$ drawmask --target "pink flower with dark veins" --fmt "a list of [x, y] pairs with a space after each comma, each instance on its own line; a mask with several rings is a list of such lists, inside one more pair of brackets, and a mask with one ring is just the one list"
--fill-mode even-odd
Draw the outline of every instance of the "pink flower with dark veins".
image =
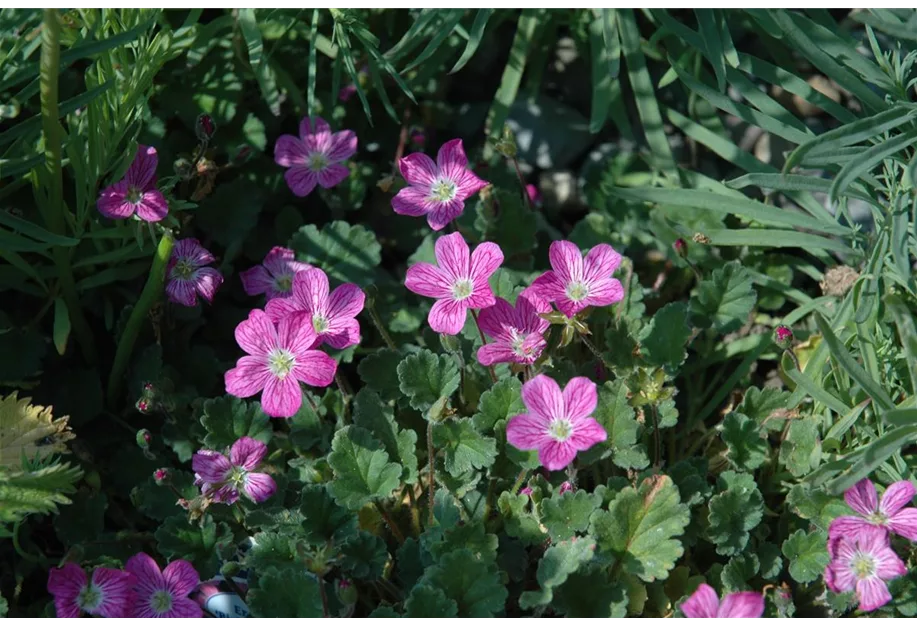
[[763, 614], [765, 606], [763, 594], [755, 592], [739, 592], [726, 594], [721, 603], [714, 589], [706, 584], [701, 584], [688, 600], [681, 605], [681, 609], [686, 618], [760, 618]]
[[161, 570], [155, 560], [145, 553], [141, 552], [130, 558], [125, 566], [125, 570], [133, 574], [135, 578], [132, 618], [201, 618], [203, 614], [201, 607], [187, 596], [199, 585], [199, 575], [190, 563], [183, 559], [176, 560], [167, 565], [165, 569]]
[[912, 501], [917, 490], [910, 481], [903, 480], [890, 484], [879, 501], [875, 485], [865, 477], [845, 492], [845, 501], [860, 516], [841, 516], [833, 520], [829, 528], [829, 537], [852, 536], [858, 533], [877, 528], [894, 533], [913, 541], [917, 541], [917, 508], [907, 507]]
[[113, 219], [125, 219], [135, 215], [148, 222], [159, 222], [168, 215], [168, 204], [164, 196], [156, 186], [156, 170], [158, 163], [158, 156], [155, 148], [147, 146], [139, 145], [134, 159], [122, 180], [104, 189], [97, 202], [97, 208], [103, 216]]
[[479, 315], [479, 323], [482, 331], [493, 340], [478, 349], [477, 358], [483, 366], [490, 366], [496, 363], [508, 363], [533, 364], [541, 354], [547, 343], [543, 335], [550, 323], [539, 315], [538, 309], [525, 296], [518, 296], [515, 308], [502, 298], [495, 298], [495, 304], [482, 310]]
[[829, 537], [827, 548], [831, 561], [824, 571], [825, 585], [836, 594], [855, 590], [861, 611], [868, 612], [883, 606], [893, 599], [886, 582], [908, 574], [907, 567], [889, 546], [887, 532], [877, 526], [861, 530], [857, 535]]
[[197, 294], [209, 303], [213, 300], [215, 293], [223, 282], [223, 278], [219, 271], [208, 266], [215, 261], [215, 257], [200, 245], [197, 239], [189, 238], [178, 241], [175, 245], [167, 269], [167, 281], [165, 289], [170, 301], [190, 307], [197, 305]]
[[549, 257], [553, 270], [546, 272], [536, 279], [527, 291], [535, 292], [541, 299], [555, 303], [558, 309], [567, 316], [571, 317], [589, 306], [598, 307], [607, 306], [622, 300], [624, 292], [621, 282], [611, 277], [621, 262], [621, 257], [609, 244], [599, 244], [592, 248], [584, 258], [579, 249], [574, 243], [567, 241], [554, 241], [549, 248]]
[[314, 128], [307, 115], [301, 120], [298, 137], [286, 134], [281, 136], [276, 142], [274, 154], [276, 163], [288, 169], [284, 177], [292, 192], [297, 196], [304, 197], [311, 193], [318, 184], [323, 188], [331, 188], [341, 183], [349, 174], [349, 168], [342, 163], [355, 154], [357, 147], [357, 135], [348, 129], [333, 134], [327, 122], [316, 116]]
[[84, 569], [74, 562], [68, 562], [59, 568], [52, 568], [48, 575], [47, 589], [53, 595], [57, 618], [78, 618], [82, 612], [90, 615], [111, 618], [124, 618], [128, 612], [134, 578], [131, 574], [117, 569], [98, 567], [93, 570], [91, 580], [87, 575]]
[[261, 264], [239, 273], [246, 294], [251, 296], [265, 294], [268, 300], [290, 296], [294, 277], [297, 272], [312, 268], [311, 264], [295, 261], [295, 253], [290, 249], [278, 246], [271, 249]]
[[278, 487], [270, 474], [255, 471], [261, 464], [267, 452], [267, 447], [264, 443], [244, 435], [231, 446], [229, 458], [216, 451], [203, 449], [194, 454], [192, 460], [192, 467], [196, 475], [195, 483], [201, 487], [201, 492], [215, 502], [234, 504], [242, 493], [255, 503], [263, 502], [272, 496]]

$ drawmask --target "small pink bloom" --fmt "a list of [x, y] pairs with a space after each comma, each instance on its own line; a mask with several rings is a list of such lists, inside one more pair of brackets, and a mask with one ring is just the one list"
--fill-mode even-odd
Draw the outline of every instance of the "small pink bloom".
[[592, 248], [584, 258], [575, 244], [568, 241], [555, 241], [550, 245], [549, 256], [553, 270], [546, 272], [536, 279], [529, 289], [536, 292], [543, 299], [555, 303], [560, 311], [570, 317], [590, 306], [603, 307], [619, 301], [623, 298], [622, 284], [611, 276], [621, 263], [621, 257], [609, 244], [600, 244]]
[[104, 189], [97, 202], [97, 208], [103, 216], [113, 219], [127, 219], [136, 213], [142, 219], [149, 222], [159, 222], [168, 215], [168, 204], [164, 196], [156, 187], [156, 169], [159, 161], [156, 148], [139, 145], [135, 157], [124, 178], [119, 182]]
[[133, 609], [132, 618], [201, 618], [203, 614], [200, 606], [188, 597], [199, 583], [199, 575], [190, 563], [183, 559], [176, 560], [167, 565], [165, 569], [161, 571], [155, 560], [145, 553], [141, 552], [130, 558], [125, 566], [125, 570], [133, 574], [135, 578]]
[[917, 491], [910, 481], [898, 481], [888, 487], [879, 502], [874, 484], [868, 479], [864, 478], [845, 492], [845, 501], [861, 516], [841, 516], [832, 521], [829, 530], [830, 537], [843, 536], [851, 536], [863, 531], [880, 528], [902, 536], [912, 541], [917, 541], [917, 508], [908, 507]]
[[521, 488], [517, 494], [529, 496], [533, 493], [533, 489], [530, 487], [526, 486], [526, 487]]
[[223, 282], [223, 276], [215, 269], [207, 266], [215, 261], [215, 257], [207, 250], [201, 246], [197, 239], [189, 238], [178, 241], [174, 246], [167, 270], [167, 282], [165, 290], [170, 301], [190, 307], [196, 306], [198, 294], [209, 303], [213, 300], [216, 291]]
[[450, 335], [457, 335], [464, 326], [468, 309], [482, 309], [494, 305], [495, 298], [488, 282], [489, 277], [498, 269], [504, 258], [500, 246], [489, 242], [481, 243], [469, 256], [469, 247], [459, 232], [438, 238], [435, 244], [435, 255], [438, 266], [423, 262], [416, 263], [407, 270], [405, 286], [416, 294], [437, 299], [427, 317], [433, 331]]
[[853, 536], [843, 536], [829, 537], [828, 550], [831, 560], [824, 573], [825, 582], [828, 588], [837, 593], [855, 590], [859, 601], [859, 609], [867, 612], [877, 609], [893, 599], [885, 582], [907, 574], [906, 566], [888, 544], [888, 538], [885, 530], [875, 527], [870, 527]]
[[409, 216], [426, 216], [429, 226], [438, 232], [463, 212], [465, 200], [472, 196], [488, 184], [467, 168], [467, 160], [461, 139], [453, 139], [439, 149], [436, 162], [423, 153], [413, 153], [399, 160], [400, 172], [409, 186], [400, 190], [392, 200], [392, 207], [396, 213]]
[[241, 322], [235, 329], [235, 337], [238, 344], [248, 355], [239, 359], [235, 368], [226, 372], [225, 378], [226, 390], [229, 394], [242, 398], [250, 397], [262, 391], [261, 401], [264, 412], [273, 417], [292, 417], [299, 409], [303, 400], [299, 382], [318, 387], [327, 387], [334, 378], [337, 365], [333, 358], [319, 350], [311, 350], [317, 338], [308, 314], [297, 314], [284, 318], [277, 327], [262, 310], [251, 310], [247, 319]]
[[706, 584], [701, 584], [688, 600], [680, 606], [685, 617], [692, 618], [760, 618], [763, 614], [765, 605], [763, 595], [756, 592], [738, 592], [725, 595], [721, 604], [714, 589]]
[[526, 184], [526, 192], [532, 205], [539, 208], [542, 204], [542, 196], [540, 191], [536, 185], [532, 184]]
[[201, 487], [202, 494], [209, 496], [213, 501], [231, 504], [237, 501], [241, 492], [255, 503], [263, 502], [273, 495], [277, 487], [271, 476], [265, 473], [255, 472], [266, 455], [267, 447], [264, 443], [247, 436], [236, 441], [231, 447], [229, 458], [216, 451], [203, 449], [194, 454], [192, 460], [192, 467], [196, 475], [195, 484]]
[[240, 277], [246, 294], [252, 296], [260, 294], [266, 294], [268, 300], [285, 297], [291, 294], [294, 275], [298, 272], [312, 268], [309, 264], [295, 260], [294, 250], [282, 247], [273, 247], [263, 260], [262, 265], [258, 265], [240, 273]]
[[314, 130], [307, 115], [301, 120], [298, 138], [291, 135], [282, 135], [275, 144], [275, 162], [279, 165], [289, 168], [285, 174], [285, 179], [293, 194], [302, 197], [307, 196], [318, 184], [323, 188], [331, 188], [342, 182], [349, 174], [349, 169], [342, 163], [354, 155], [357, 148], [357, 137], [353, 131], [348, 130], [332, 133], [327, 122], [316, 116]]
[[315, 347], [324, 342], [337, 350], [358, 344], [361, 340], [359, 323], [355, 318], [363, 310], [365, 295], [361, 289], [354, 284], [348, 283], [339, 286], [329, 293], [329, 283], [327, 275], [321, 269], [311, 268], [304, 271], [297, 272], [293, 280], [291, 298], [276, 299], [266, 303], [265, 312], [277, 324], [286, 317], [299, 313], [307, 314], [317, 337]]
[[478, 361], [483, 365], [488, 366], [497, 363], [510, 363], [533, 364], [541, 354], [546, 345], [543, 333], [549, 326], [549, 322], [538, 315], [538, 310], [527, 298], [519, 296], [515, 308], [502, 298], [495, 298], [495, 304], [481, 311], [479, 317], [480, 328], [494, 341], [480, 347], [477, 354]]
[[567, 492], [575, 490], [572, 483], [568, 481], [564, 481], [559, 487], [558, 494], [561, 495]]
[[57, 618], [78, 618], [81, 611], [91, 615], [112, 618], [124, 618], [128, 611], [128, 606], [131, 600], [131, 590], [134, 583], [134, 575], [115, 569], [102, 567], [94, 568], [90, 582], [85, 571], [77, 563], [69, 562], [62, 567], [51, 569], [48, 579], [47, 588], [54, 598]]
[[538, 375], [523, 385], [522, 398], [528, 413], [513, 417], [507, 425], [507, 441], [520, 450], [538, 450], [540, 463], [548, 470], [559, 470], [569, 465], [579, 451], [587, 450], [597, 443], [607, 440], [607, 432], [591, 415], [597, 405], [597, 394], [596, 385], [584, 376], [571, 379], [563, 391], [553, 379], [544, 375]]

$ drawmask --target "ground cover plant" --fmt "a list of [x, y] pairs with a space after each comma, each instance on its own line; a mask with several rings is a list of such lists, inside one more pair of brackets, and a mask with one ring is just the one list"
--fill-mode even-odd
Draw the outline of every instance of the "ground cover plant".
[[189, 10], [0, 10], [0, 616], [267, 617], [709, 617], [912, 616], [917, 615], [915, 462], [917, 411], [915, 86], [916, 14], [911, 10]]

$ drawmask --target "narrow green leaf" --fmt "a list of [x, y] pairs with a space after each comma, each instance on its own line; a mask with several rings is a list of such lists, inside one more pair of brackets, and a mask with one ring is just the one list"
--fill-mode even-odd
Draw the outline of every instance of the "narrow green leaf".
[[[356, 89], [365, 114], [370, 125], [373, 126], [372, 115], [367, 97], [359, 81], [359, 76], [353, 58], [353, 54], [348, 36], [344, 28], [341, 24], [336, 22], [334, 26], [335, 43], [340, 47], [341, 53], [340, 57]], [[331, 97], [336, 97], [334, 93]]]
[[462, 69], [473, 56], [480, 44], [484, 34], [488, 20], [495, 11], [493, 8], [482, 8], [477, 10], [467, 43], [462, 55], [450, 71], [451, 75]]
[[913, 129], [904, 133], [895, 136], [865, 150], [845, 164], [834, 180], [830, 192], [829, 197], [832, 202], [836, 202], [838, 198], [847, 188], [850, 184], [862, 175], [868, 172], [885, 159], [912, 146], [917, 140], [917, 129]]
[[606, 51], [605, 55], [607, 59], [609, 76], [612, 80], [618, 77], [620, 70], [620, 65], [621, 47], [619, 34], [616, 24], [616, 14], [614, 9], [601, 9], [602, 31], [602, 36]]
[[420, 45], [426, 37], [426, 30], [432, 32], [435, 28], [434, 22], [439, 16], [438, 10], [434, 9], [422, 9], [408, 30], [397, 43], [383, 54], [390, 61], [394, 62]]
[[589, 36], [591, 55], [592, 93], [592, 100], [590, 110], [590, 133], [598, 133], [602, 128], [606, 120], [612, 96], [612, 77], [608, 72], [608, 49], [602, 34], [604, 21], [600, 17], [591, 23], [589, 29]]
[[71, 328], [71, 324], [68, 310], [66, 304], [62, 298], [58, 297], [54, 301], [54, 313], [53, 336], [54, 345], [60, 355], [64, 355]]
[[725, 10], [717, 10], [718, 19], [718, 23], [720, 30], [720, 39], [723, 49], [723, 54], [726, 61], [732, 68], [737, 68], [740, 62], [739, 57], [730, 33], [727, 18], [728, 12]]
[[842, 417], [848, 414], [853, 410], [827, 391], [806, 374], [794, 369], [786, 371], [787, 375], [803, 390], [816, 401], [826, 406]]
[[[316, 7], [313, 11], [310, 27], [310, 38], [308, 68], [307, 97], [308, 113], [311, 119], [316, 113], [316, 107], [317, 61], [317, 49], [316, 44], [318, 33], [318, 25], [320, 17], [320, 11]], [[331, 97], [337, 97], [336, 93]]]
[[712, 229], [704, 231], [713, 245], [728, 246], [740, 246], [786, 248], [801, 248], [805, 250], [821, 249], [832, 250], [849, 254], [855, 251], [841, 241], [797, 231], [772, 229], [745, 228], [747, 229]]
[[[750, 186], [780, 191], [784, 193], [798, 191], [828, 194], [832, 183], [831, 179], [797, 174], [769, 173], [750, 173], [725, 182], [729, 187], [735, 189], [743, 189]], [[862, 187], [851, 185], [847, 192], [847, 196], [858, 199], [878, 207], [882, 204], [867, 194]], [[833, 223], [834, 217], [822, 206], [822, 211]]]
[[862, 450], [843, 458], [847, 461], [856, 460], [847, 470], [828, 483], [827, 488], [833, 495], [842, 493], [867, 476], [884, 463], [893, 455], [899, 452], [905, 447], [917, 441], [917, 426], [903, 426], [895, 428], [873, 442]]
[[4, 225], [19, 233], [30, 237], [43, 243], [65, 247], [71, 247], [79, 244], [79, 240], [50, 232], [43, 228], [27, 220], [18, 217], [7, 211], [0, 210], [0, 224]]
[[438, 25], [436, 33], [421, 52], [403, 71], [407, 72], [417, 67], [429, 59], [436, 51], [442, 43], [453, 31], [459, 24], [465, 12], [464, 9], [453, 9], [444, 12], [445, 14], [440, 10], [441, 19]]
[[913, 316], [901, 297], [896, 294], [890, 294], [885, 297], [885, 302], [894, 319], [900, 341], [904, 351], [912, 387], [911, 394], [917, 394], [917, 328]]
[[827, 441], [831, 439], [840, 440], [846, 433], [856, 422], [862, 414], [866, 407], [872, 402], [871, 399], [866, 399], [857, 405], [835, 422], [825, 435], [824, 440]]
[[707, 59], [711, 62], [715, 73], [719, 92], [724, 92], [726, 85], [726, 67], [723, 48], [720, 38], [720, 30], [714, 9], [695, 9], [694, 12], [698, 23], [699, 33], [703, 41]]

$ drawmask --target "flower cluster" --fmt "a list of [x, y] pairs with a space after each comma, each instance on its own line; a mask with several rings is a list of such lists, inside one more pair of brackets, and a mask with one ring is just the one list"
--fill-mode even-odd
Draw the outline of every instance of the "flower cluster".
[[105, 567], [96, 567], [90, 576], [78, 564], [71, 562], [50, 571], [47, 586], [54, 599], [57, 618], [77, 618], [82, 614], [112, 618], [201, 618], [203, 613], [199, 605], [188, 597], [199, 584], [199, 574], [187, 560], [177, 559], [161, 570], [153, 558], [142, 552], [130, 558], [122, 570]]

